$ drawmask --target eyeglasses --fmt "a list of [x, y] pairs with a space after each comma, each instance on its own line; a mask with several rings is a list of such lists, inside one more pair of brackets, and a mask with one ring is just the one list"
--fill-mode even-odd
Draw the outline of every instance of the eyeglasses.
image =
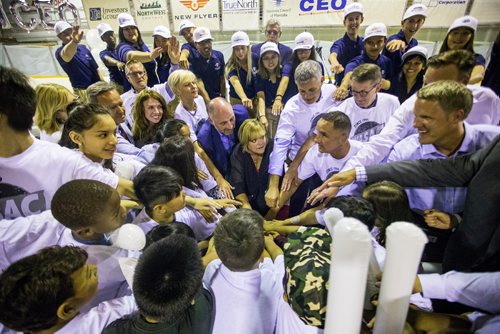
[[143, 71], [139, 71], [137, 72], [129, 72], [127, 76], [133, 77], [137, 77], [142, 78], [147, 73]]
[[380, 81], [376, 83], [368, 90], [366, 91], [356, 91], [351, 88], [349, 88], [350, 94], [353, 96], [357, 95], [361, 97], [366, 97], [376, 86], [380, 84]]

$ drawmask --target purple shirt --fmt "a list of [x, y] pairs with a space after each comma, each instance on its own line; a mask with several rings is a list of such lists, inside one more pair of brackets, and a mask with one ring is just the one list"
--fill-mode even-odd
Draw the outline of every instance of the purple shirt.
[[67, 74], [73, 88], [84, 89], [96, 82], [101, 81], [97, 70], [98, 66], [90, 51], [85, 45], [78, 44], [76, 53], [70, 61], [66, 62], [62, 59], [61, 54], [64, 45], [60, 47], [56, 50], [56, 58], [61, 66]]

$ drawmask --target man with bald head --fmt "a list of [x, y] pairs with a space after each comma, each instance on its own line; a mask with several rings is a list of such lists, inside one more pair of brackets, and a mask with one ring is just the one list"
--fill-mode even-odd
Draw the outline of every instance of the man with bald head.
[[238, 105], [231, 106], [224, 98], [219, 97], [212, 99], [208, 105], [208, 122], [205, 122], [198, 133], [198, 141], [222, 175], [227, 176], [229, 171], [229, 164], [231, 152], [236, 144], [238, 144], [238, 131], [240, 126], [248, 117], [248, 113], [245, 107]]

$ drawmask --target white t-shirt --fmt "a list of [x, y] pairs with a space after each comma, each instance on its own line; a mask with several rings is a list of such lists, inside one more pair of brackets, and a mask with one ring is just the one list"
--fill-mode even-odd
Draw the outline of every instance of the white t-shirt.
[[473, 94], [473, 106], [469, 114], [465, 120], [470, 124], [485, 124], [500, 125], [500, 98], [490, 88], [477, 85], [467, 85], [467, 87]]
[[107, 326], [116, 320], [129, 314], [135, 313], [138, 309], [135, 300], [133, 296], [125, 296], [123, 297], [107, 301], [106, 301], [91, 309], [86, 313], [80, 314], [59, 330], [54, 333], [59, 334], [78, 334], [101, 333], [104, 329]]
[[114, 153], [112, 161], [113, 165], [115, 174], [124, 179], [133, 180], [138, 173], [146, 166], [137, 160], [134, 156], [129, 155], [120, 153]]
[[211, 190], [212, 189], [217, 186], [217, 184], [214, 178], [210, 173], [204, 161], [200, 158], [196, 152], [195, 153], [195, 162], [197, 169], [198, 169], [204, 172], [209, 177], [205, 180], [201, 180], [200, 178], [200, 182], [204, 191], [206, 192]]
[[377, 93], [377, 98], [376, 105], [368, 109], [361, 108], [356, 104], [353, 97], [347, 99], [339, 106], [334, 110], [339, 110], [345, 113], [350, 118], [352, 127], [351, 131], [350, 138], [356, 140], [363, 142], [367, 142], [371, 136], [379, 133], [383, 128], [396, 109], [400, 106], [399, 100], [395, 96], [384, 93]]
[[186, 122], [190, 129], [191, 135], [191, 139], [194, 143], [197, 139], [196, 134], [199, 130], [204, 122], [208, 120], [208, 115], [206, 105], [202, 96], [200, 95], [194, 99], [197, 108], [194, 113], [185, 109], [181, 102], [179, 103], [175, 111], [174, 118], [182, 120]]
[[[218, 213], [217, 218], [214, 222], [208, 222], [201, 214], [201, 213], [193, 208], [186, 206], [186, 207], [176, 212], [175, 213], [175, 220], [186, 224], [193, 230], [195, 237], [198, 241], [207, 239], [208, 237], [212, 235], [215, 229], [216, 225], [221, 217]], [[194, 190], [184, 187], [182, 188], [186, 191], [186, 195], [195, 198], [206, 198], [210, 197], [201, 189]]]
[[265, 334], [274, 332], [276, 322], [278, 303], [283, 291], [282, 280], [284, 273], [284, 258], [281, 254], [273, 261], [269, 258], [265, 258], [258, 268], [245, 272], [234, 272], [225, 267], [219, 259], [210, 262], [205, 271], [203, 281], [206, 286], [212, 289], [215, 297], [215, 309], [217, 310], [214, 322], [213, 333], [222, 334], [226, 333], [251, 334]]
[[118, 257], [138, 257], [139, 252], [127, 251], [114, 246], [85, 244], [76, 240], [69, 229], [60, 224], [52, 215], [50, 209], [40, 214], [27, 217], [20, 217], [13, 220], [0, 220], [0, 270], [4, 270], [11, 264], [25, 257], [36, 253], [43, 248], [55, 245], [63, 246], [74, 245], [86, 250], [88, 254], [88, 262], [97, 265], [99, 282], [97, 294], [91, 302], [84, 310], [97, 306], [100, 302], [123, 296], [129, 292], [128, 286], [122, 273], [118, 261]]
[[169, 87], [167, 82], [165, 82], [163, 83], [157, 84], [152, 87], [151, 89], [159, 93], [165, 100], [167, 104], [171, 101], [172, 101], [174, 97], [173, 93]]
[[318, 174], [322, 181], [324, 181], [341, 170], [346, 162], [348, 160], [361, 149], [363, 144], [361, 142], [354, 140], [350, 140], [350, 149], [347, 155], [343, 158], [338, 160], [334, 158], [328, 153], [321, 153], [318, 148], [318, 144], [314, 144], [305, 156], [298, 168], [298, 175], [299, 179], [304, 180], [310, 177], [316, 173]]
[[[293, 160], [298, 151], [310, 134], [313, 120], [319, 115], [326, 112], [330, 108], [338, 105], [339, 102], [333, 99], [333, 93], [336, 89], [335, 85], [327, 84], [323, 84], [321, 88], [321, 96], [318, 102], [310, 104], [306, 103], [298, 93], [287, 101], [280, 116], [275, 138], [281, 140], [277, 140], [273, 150], [276, 150], [277, 144], [282, 140], [286, 141], [285, 154], [289, 149], [288, 157]], [[280, 168], [286, 157], [285, 155], [280, 163]]]
[[61, 138], [62, 134], [62, 130], [57, 131], [52, 133], [53, 134], [48, 134], [46, 131], [42, 130], [40, 132], [40, 140], [45, 141], [47, 141], [53, 143], [58, 144]]
[[117, 175], [98, 164], [92, 162], [82, 154], [55, 144], [34, 139], [33, 144], [21, 154], [6, 158], [0, 158], [0, 219], [8, 219], [40, 213], [50, 208], [50, 204], [54, 194], [60, 186], [74, 179], [90, 179], [102, 182], [114, 188], [117, 187], [119, 179]]

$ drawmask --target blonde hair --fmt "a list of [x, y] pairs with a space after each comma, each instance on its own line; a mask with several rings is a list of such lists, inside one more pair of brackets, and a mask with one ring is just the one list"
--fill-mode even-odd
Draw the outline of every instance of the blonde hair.
[[69, 103], [69, 99], [68, 96], [72, 94], [67, 88], [61, 85], [53, 83], [49, 83], [45, 84], [41, 84], [36, 87], [36, 108], [34, 120], [35, 125], [41, 130], [42, 130], [49, 134], [53, 133], [60, 130], [60, 124], [57, 123], [56, 116], [57, 111], [63, 110], [63, 112]]
[[184, 84], [189, 83], [196, 80], [196, 77], [194, 73], [188, 70], [180, 69], [171, 73], [168, 78], [168, 84], [174, 93], [174, 94], [178, 95], [180, 89]]
[[249, 142], [263, 136], [267, 141], [266, 134], [266, 130], [264, 126], [259, 122], [255, 119], [247, 119], [242, 123], [238, 132], [238, 138], [241, 144], [242, 150], [248, 153], [248, 146]]
[[[230, 79], [228, 77], [230, 71], [235, 70], [239, 73], [241, 66], [238, 61], [235, 55], [234, 54], [234, 46], [232, 49], [232, 53], [227, 63], [226, 64], [225, 73], [226, 79]], [[247, 69], [246, 83], [247, 85], [251, 83], [252, 77], [252, 56], [251, 45], [245, 47], [247, 47], [247, 61], [246, 59], [247, 67], [248, 71]]]
[[[133, 115], [134, 122], [132, 130], [134, 140], [138, 141], [143, 144], [147, 143], [152, 140], [155, 136], [157, 132], [162, 126], [165, 120], [173, 118], [173, 114], [167, 114], [167, 104], [165, 100], [158, 92], [151, 90], [145, 89], [139, 93], [137, 97], [132, 111]], [[162, 106], [163, 112], [162, 118], [159, 123], [154, 125], [153, 129], [150, 129], [149, 122], [145, 116], [144, 102], [150, 98], [154, 99], [160, 102]]]
[[473, 96], [471, 91], [466, 86], [455, 81], [447, 80], [434, 82], [423, 87], [417, 92], [417, 98], [425, 100], [436, 101], [446, 113], [462, 109], [464, 110], [464, 117], [467, 117], [471, 110], [473, 102]]

